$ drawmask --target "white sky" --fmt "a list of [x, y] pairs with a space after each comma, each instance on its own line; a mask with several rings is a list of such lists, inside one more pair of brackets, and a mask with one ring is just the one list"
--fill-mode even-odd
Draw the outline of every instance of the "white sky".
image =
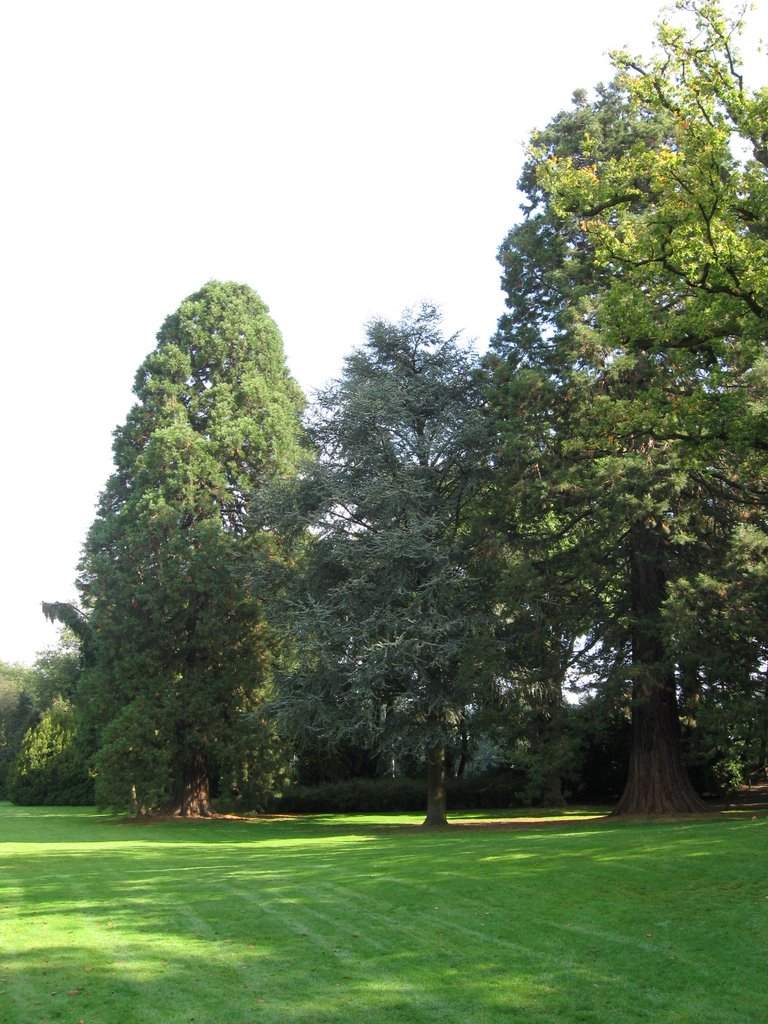
[[[133, 376], [166, 316], [210, 278], [243, 280], [259, 292], [282, 330], [289, 366], [307, 392], [338, 373], [344, 355], [362, 340], [370, 316], [398, 317], [403, 308], [425, 299], [443, 306], [447, 331], [460, 329], [484, 347], [503, 308], [495, 251], [518, 216], [516, 186], [528, 134], [570, 103], [572, 91], [610, 78], [607, 50], [624, 46], [648, 55], [660, 0], [302, 0], [137, 0], [128, 5], [92, 0], [10, 0], [0, 5], [0, 254], [2, 317], [0, 432], [3, 498], [0, 504], [0, 660], [32, 662], [37, 651], [56, 642], [56, 630], [42, 619], [39, 602], [75, 599], [75, 569], [98, 494], [111, 471], [111, 433], [130, 409]], [[756, 34], [768, 35], [764, 2], [749, 20]]]

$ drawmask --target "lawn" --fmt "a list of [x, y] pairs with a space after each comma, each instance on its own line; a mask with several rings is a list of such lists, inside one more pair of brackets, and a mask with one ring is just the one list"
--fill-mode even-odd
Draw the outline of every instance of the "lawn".
[[407, 816], [327, 816], [291, 820], [125, 823], [87, 809], [17, 808], [0, 803], [0, 1023], [23, 1024], [64, 1021], [73, 1024], [256, 1024], [260, 1022], [444, 1024], [573, 1024], [688, 1021], [692, 1024], [753, 1024], [767, 1019], [764, 977], [768, 942], [767, 817], [741, 813], [674, 823], [591, 820], [573, 814], [502, 830], [467, 815], [464, 826], [428, 833], [411, 827], [417, 819]]

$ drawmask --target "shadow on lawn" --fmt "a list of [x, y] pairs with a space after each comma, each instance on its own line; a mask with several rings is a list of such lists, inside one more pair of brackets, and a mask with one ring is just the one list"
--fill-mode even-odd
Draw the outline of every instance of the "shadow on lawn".
[[[543, 821], [504, 834], [492, 828], [458, 828], [434, 833], [351, 822], [342, 832], [325, 818], [272, 822], [159, 822], [138, 829], [83, 812], [58, 815], [42, 812], [44, 845], [15, 852], [0, 875], [0, 904], [15, 907], [12, 941], [0, 969], [2, 998], [13, 1002], [0, 1021], [16, 1024], [60, 1019], [85, 1021], [253, 1024], [257, 1020], [345, 1024], [378, 1018], [399, 1024], [441, 1021], [486, 1024], [516, 1018], [531, 1022], [677, 1019], [720, 1020], [679, 1002], [681, 972], [706, 1000], [706, 979], [674, 940], [690, 925], [710, 935], [715, 884], [707, 874], [707, 858], [726, 849], [734, 879], [751, 883], [747, 872], [759, 873], [753, 848], [732, 843], [748, 826], [741, 822], [635, 829], [601, 821], [573, 821], [556, 831]], [[750, 989], [741, 970], [725, 986], [743, 1020], [753, 1019], [740, 999]], [[34, 833], [30, 812], [8, 822], [23, 832]], [[722, 919], [741, 935], [748, 923], [743, 914]], [[745, 972], [757, 971], [757, 953], [741, 952]], [[736, 931], [719, 936], [738, 947]], [[744, 902], [741, 889], [726, 896]]]
[[[378, 1019], [406, 1024], [424, 1024], [435, 1021], [492, 1024], [526, 1013], [525, 1021], [552, 1021], [551, 1012], [567, 990], [572, 1000], [584, 984], [578, 968], [559, 969], [557, 980], [518, 966], [512, 971], [496, 957], [474, 964], [467, 974], [461, 954], [427, 965], [422, 957], [414, 973], [413, 956], [407, 949], [353, 962], [337, 953], [316, 950], [288, 956], [233, 956], [223, 965], [214, 950], [202, 948], [191, 954], [150, 957], [138, 962], [124, 956], [111, 962], [94, 960], [92, 948], [75, 946], [65, 951], [47, 946], [33, 953], [15, 953], [5, 962], [2, 973], [5, 1004], [1, 1019], [8, 1022], [108, 1020], [117, 1024], [155, 1022], [207, 1024], [251, 1024], [256, 1021], [349, 1024]], [[590, 978], [593, 987], [606, 972], [599, 970]], [[579, 1021], [600, 1021], [598, 1014], [580, 1016]]]
[[50, 845], [80, 843], [108, 843], [112, 845], [142, 841], [161, 843], [178, 843], [181, 832], [186, 840], [195, 842], [204, 837], [206, 843], [256, 842], [277, 837], [314, 839], [343, 835], [366, 835], [372, 837], [403, 834], [449, 836], [465, 829], [511, 829], [546, 827], [574, 827], [584, 822], [596, 822], [609, 817], [604, 810], [589, 814], [578, 811], [530, 811], [523, 815], [489, 817], [485, 814], [456, 812], [447, 829], [427, 830], [422, 828], [420, 818], [406, 815], [379, 816], [362, 814], [260, 815], [245, 817], [222, 815], [209, 818], [183, 819], [170, 817], [116, 818], [108, 812], [98, 812], [93, 808], [18, 807], [7, 803], [0, 803], [0, 842]]

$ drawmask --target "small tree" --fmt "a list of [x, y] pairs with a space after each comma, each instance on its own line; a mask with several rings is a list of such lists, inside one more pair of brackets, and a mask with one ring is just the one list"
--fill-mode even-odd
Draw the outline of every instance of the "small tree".
[[57, 696], [51, 705], [43, 714], [38, 724], [26, 733], [20, 751], [8, 772], [8, 795], [13, 803], [31, 805], [83, 805], [93, 803], [93, 782], [88, 773], [84, 757], [77, 743], [77, 723], [75, 710], [69, 702]]
[[481, 485], [485, 435], [474, 355], [440, 333], [438, 311], [426, 304], [394, 324], [379, 320], [369, 323], [366, 344], [347, 359], [342, 377], [319, 395], [308, 431], [319, 455], [298, 484], [269, 505], [265, 522], [279, 533], [309, 536], [305, 559], [277, 610], [300, 661], [280, 678], [277, 706], [284, 724], [295, 736], [323, 740], [378, 741], [382, 748], [416, 750], [428, 761], [427, 825], [446, 825], [445, 747], [456, 734], [465, 706], [476, 700], [480, 685], [480, 651], [490, 632], [466, 534], [469, 513]]
[[7, 776], [9, 768], [19, 753], [24, 736], [38, 721], [40, 713], [35, 693], [35, 675], [33, 670], [25, 666], [0, 662], [0, 798], [5, 798], [7, 794]]

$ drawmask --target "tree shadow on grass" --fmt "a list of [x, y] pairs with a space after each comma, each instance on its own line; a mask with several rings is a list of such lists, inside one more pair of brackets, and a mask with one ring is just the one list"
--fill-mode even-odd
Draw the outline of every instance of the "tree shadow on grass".
[[[540, 821], [525, 830], [451, 829], [436, 834], [377, 829], [363, 822], [339, 833], [329, 822], [171, 822], [135, 829], [97, 818], [82, 831], [83, 816], [42, 817], [46, 842], [8, 850], [0, 877], [0, 906], [4, 906], [1, 1022], [9, 1024], [59, 1020], [151, 1022], [356, 1021], [483, 1023], [511, 1019], [529, 1024], [688, 1019], [714, 1023], [761, 1019], [753, 979], [765, 956], [763, 882], [760, 857], [766, 820], [626, 828], [614, 822], [573, 822], [557, 830]], [[722, 958], [732, 948], [734, 963]]]

